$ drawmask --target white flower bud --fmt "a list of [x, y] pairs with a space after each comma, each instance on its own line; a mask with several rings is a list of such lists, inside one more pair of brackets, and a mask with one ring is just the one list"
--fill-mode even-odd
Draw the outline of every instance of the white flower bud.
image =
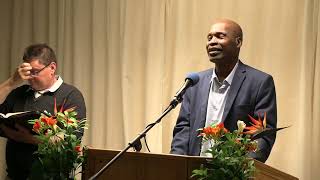
[[237, 123], [238, 129], [238, 133], [242, 133], [244, 129], [246, 126], [246, 124], [242, 121], [238, 120]]
[[55, 134], [57, 135], [51, 136], [49, 141], [54, 144], [61, 141], [62, 140], [63, 142], [64, 138], [64, 133], [60, 132], [59, 133]]

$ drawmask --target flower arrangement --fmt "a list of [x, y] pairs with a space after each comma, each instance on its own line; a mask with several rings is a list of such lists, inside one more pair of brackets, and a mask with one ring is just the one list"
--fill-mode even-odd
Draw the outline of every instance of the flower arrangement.
[[81, 137], [84, 129], [86, 129], [86, 119], [78, 120], [77, 121], [75, 107], [63, 110], [64, 103], [59, 111], [57, 111], [56, 100], [54, 102], [54, 115], [51, 115], [47, 112], [41, 115], [40, 119], [30, 120], [29, 123], [33, 124], [33, 130], [36, 134], [36, 137], [39, 141], [38, 148], [35, 154], [37, 158], [31, 169], [30, 179], [50, 179], [54, 180], [71, 179], [75, 179], [75, 171], [81, 166], [85, 159], [85, 152], [84, 154], [85, 147], [81, 149]]
[[245, 180], [253, 177], [255, 171], [254, 160], [248, 157], [249, 152], [256, 152], [258, 147], [257, 141], [253, 137], [270, 129], [266, 127], [266, 114], [265, 112], [263, 121], [259, 116], [257, 120], [249, 115], [251, 122], [252, 120], [251, 126], [247, 127], [243, 121], [238, 121], [237, 123], [238, 129], [232, 132], [230, 132], [226, 129], [222, 123], [216, 124], [200, 129], [200, 135], [203, 139], [203, 142], [208, 142], [210, 146], [206, 152], [213, 158], [208, 159], [206, 165], [201, 165], [200, 169], [193, 170], [193, 175], [191, 176], [201, 180], [207, 179], [214, 180], [230, 180], [228, 179], [237, 180]]

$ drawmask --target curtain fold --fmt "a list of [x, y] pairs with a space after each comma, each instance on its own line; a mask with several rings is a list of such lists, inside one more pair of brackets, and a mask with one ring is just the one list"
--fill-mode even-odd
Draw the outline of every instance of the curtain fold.
[[[319, 45], [320, 41], [319, 39], [320, 21], [320, 5], [319, 1], [314, 0], [308, 2], [307, 6], [308, 10], [308, 15], [306, 21], [311, 26], [306, 26], [306, 38], [305, 40], [308, 45], [304, 47], [306, 51], [305, 57], [305, 61], [309, 60], [308, 65], [310, 65], [305, 67], [303, 75], [305, 80], [305, 87], [309, 87], [307, 91], [302, 97], [304, 100], [304, 104], [309, 104], [309, 106], [305, 106], [307, 114], [306, 117], [310, 117], [311, 121], [307, 126], [305, 137], [311, 137], [305, 141], [305, 145], [304, 145], [306, 154], [308, 154], [303, 162], [304, 162], [305, 167], [309, 169], [304, 172], [304, 177], [311, 179], [314, 177], [320, 177], [319, 165], [320, 157], [319, 153], [320, 143], [320, 132], [319, 130], [320, 124], [319, 120], [320, 116], [320, 95], [319, 91], [320, 85], [319, 81], [320, 75], [320, 67], [319, 69], [320, 57], [319, 53], [320, 51]], [[300, 155], [304, 156], [304, 154]]]
[[[320, 17], [318, 0], [260, 0], [245, 0], [241, 1], [233, 0], [152, 0], [38, 0], [0, 0], [0, 7], [0, 63], [0, 81], [2, 82], [10, 76], [21, 61], [23, 50], [28, 44], [46, 42], [56, 50], [58, 59], [58, 72], [66, 82], [74, 85], [82, 91], [86, 100], [89, 129], [85, 131], [83, 143], [96, 148], [116, 149], [121, 150], [150, 123], [155, 121], [166, 107], [184, 81], [186, 74], [212, 68], [213, 64], [209, 62], [205, 48], [207, 33], [213, 20], [217, 18], [230, 18], [239, 23], [244, 30], [244, 40], [240, 56], [243, 62], [272, 75], [276, 85], [278, 109], [278, 126], [293, 126], [278, 133], [276, 143], [266, 164], [303, 179], [310, 180], [320, 177], [320, 121], [320, 54], [319, 42]], [[169, 153], [172, 133], [179, 110], [179, 105], [148, 133], [147, 140], [151, 151], [157, 153]], [[5, 139], [1, 137], [0, 176], [5, 176], [4, 146]]]

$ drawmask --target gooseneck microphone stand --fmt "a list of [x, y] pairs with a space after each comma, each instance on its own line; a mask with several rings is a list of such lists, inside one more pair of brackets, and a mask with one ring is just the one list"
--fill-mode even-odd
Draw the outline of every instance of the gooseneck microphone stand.
[[88, 180], [95, 180], [118, 159], [129, 149], [131, 148], [135, 148], [137, 144], [140, 144], [140, 139], [146, 136], [146, 133], [151, 129], [157, 124], [161, 122], [162, 118], [178, 105], [182, 100], [182, 93], [174, 97], [170, 104], [163, 112], [160, 116], [155, 122], [148, 125], [135, 139], [128, 143], [127, 147], [120, 152], [103, 167], [94, 175]]

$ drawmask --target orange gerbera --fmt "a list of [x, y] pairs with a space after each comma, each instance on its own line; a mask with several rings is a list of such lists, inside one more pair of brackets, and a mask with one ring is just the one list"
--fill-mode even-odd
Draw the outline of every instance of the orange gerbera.
[[212, 126], [207, 127], [203, 128], [202, 133], [201, 132], [200, 136], [215, 136], [213, 137], [221, 136], [223, 132], [224, 133], [228, 132], [228, 131], [225, 127], [224, 129], [224, 124], [222, 123], [221, 123], [217, 124], [218, 125], [212, 127]]

